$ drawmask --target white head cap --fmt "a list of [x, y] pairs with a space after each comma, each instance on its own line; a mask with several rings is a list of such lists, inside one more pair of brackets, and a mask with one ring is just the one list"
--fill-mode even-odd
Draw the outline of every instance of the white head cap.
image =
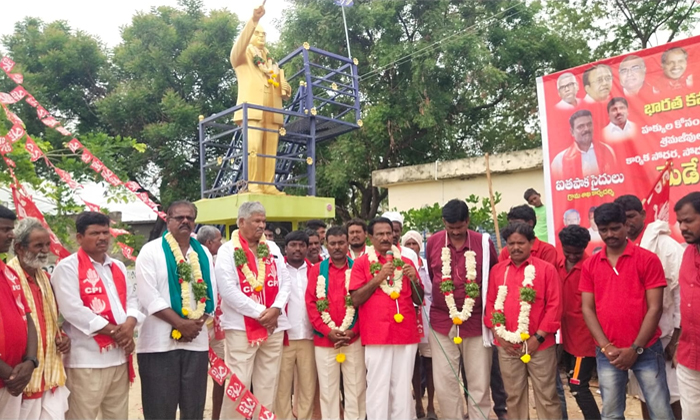
[[387, 218], [388, 219], [393, 222], [397, 222], [401, 224], [403, 227], [404, 220], [403, 216], [400, 213], [396, 212], [390, 212], [392, 211], [383, 213], [381, 217]]

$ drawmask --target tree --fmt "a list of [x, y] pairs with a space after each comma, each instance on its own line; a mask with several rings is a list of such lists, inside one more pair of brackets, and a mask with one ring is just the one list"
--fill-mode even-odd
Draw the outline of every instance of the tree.
[[[442, 221], [442, 208], [438, 202], [430, 206], [425, 206], [419, 209], [411, 209], [401, 213], [404, 218], [404, 233], [410, 230], [426, 231], [432, 233], [444, 229]], [[489, 198], [481, 198], [473, 194], [465, 199], [469, 207], [469, 228], [476, 231], [487, 232], [490, 234], [495, 233], [495, 226], [492, 215], [491, 206]], [[499, 225], [501, 228], [507, 224], [507, 212], [502, 212], [497, 214]], [[496, 192], [494, 198], [494, 206], [501, 202], [501, 194]]]
[[235, 76], [228, 59], [229, 53], [239, 25], [236, 15], [224, 10], [205, 12], [201, 0], [179, 0], [179, 8], [161, 7], [134, 16], [132, 23], [123, 30], [123, 42], [115, 48], [113, 60], [118, 81], [113, 90], [97, 104], [98, 112], [110, 135], [122, 135], [137, 138], [148, 146], [144, 154], [124, 156], [122, 164], [127, 165], [129, 178], [137, 180], [143, 186], [153, 185], [161, 202], [166, 204], [178, 199], [199, 199], [199, 144], [197, 127], [199, 114], [207, 116], [234, 106], [236, 101]]
[[[538, 3], [503, 0], [462, 2], [442, 0], [380, 1], [356, 0], [354, 6], [346, 9], [352, 53], [359, 60], [360, 84], [363, 100], [363, 127], [320, 148], [317, 154], [319, 194], [335, 196], [339, 218], [346, 219], [354, 215], [367, 219], [373, 217], [387, 194], [371, 184], [371, 173], [375, 170], [502, 151], [535, 147], [540, 142], [537, 127], [535, 76], [573, 66], [588, 58], [589, 49], [584, 41], [554, 33], [540, 15], [541, 9]], [[345, 55], [343, 27], [340, 8], [331, 2], [320, 0], [294, 0], [283, 22], [279, 47], [287, 52], [306, 41], [322, 49]]]
[[653, 1], [633, 0], [574, 0], [566, 2], [556, 1], [546, 3], [553, 17], [552, 23], [560, 30], [579, 35], [596, 44], [594, 59], [599, 59], [670, 42], [682, 35], [689, 35], [700, 19], [700, 6], [696, 0], [657, 0]]

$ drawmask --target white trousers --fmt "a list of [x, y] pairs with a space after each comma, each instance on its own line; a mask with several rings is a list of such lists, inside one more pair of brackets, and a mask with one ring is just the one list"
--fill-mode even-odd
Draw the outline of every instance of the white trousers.
[[[321, 412], [323, 419], [340, 419], [340, 379], [342, 370], [343, 383], [345, 399], [344, 420], [364, 420], [366, 415], [366, 381], [365, 350], [359, 339], [350, 345], [339, 349], [315, 346], [315, 359], [319, 382]], [[336, 361], [336, 355], [342, 352], [346, 356], [346, 360], [341, 364]]]
[[463, 419], [464, 412], [462, 380], [454, 375], [459, 375], [459, 362], [462, 357], [466, 375], [468, 392], [471, 398], [468, 399], [468, 412], [471, 419], [488, 418], [491, 410], [490, 388], [491, 368], [493, 357], [493, 348], [484, 346], [482, 336], [464, 338], [461, 344], [456, 345], [450, 337], [436, 332], [429, 336], [432, 354], [433, 368], [433, 377], [435, 388], [435, 393], [440, 407], [441, 419], [459, 420]]
[[3, 387], [4, 388], [0, 388], [0, 420], [15, 420], [19, 418], [21, 409], [22, 399], [21, 395], [16, 397], [11, 395], [7, 388]]
[[686, 419], [700, 419], [700, 372], [686, 367], [678, 363], [676, 370], [680, 394], [680, 399], [683, 417]]
[[411, 409], [413, 402], [411, 387], [415, 358], [417, 350], [417, 344], [408, 345], [365, 345], [365, 362], [367, 369], [367, 380], [366, 403], [368, 420], [381, 420], [388, 419], [403, 420], [411, 418]]
[[21, 409], [19, 417], [20, 420], [61, 420], [65, 419], [65, 414], [68, 409], [68, 397], [70, 393], [67, 387], [63, 386], [57, 388], [53, 391], [49, 390], [44, 392], [41, 398], [33, 399], [26, 399], [22, 401]]

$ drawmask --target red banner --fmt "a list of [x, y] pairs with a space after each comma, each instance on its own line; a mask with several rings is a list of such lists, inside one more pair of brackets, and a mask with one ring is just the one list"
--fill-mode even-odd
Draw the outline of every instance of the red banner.
[[[589, 229], [592, 238], [591, 249], [602, 246], [593, 218], [593, 210], [600, 204], [613, 201], [618, 196], [632, 194], [647, 202], [658, 197], [648, 196], [669, 160], [670, 203], [698, 188], [700, 146], [700, 37], [694, 37], [672, 43], [608, 59], [538, 78], [537, 85], [542, 130], [545, 183], [549, 203], [548, 214], [549, 240], [554, 242], [559, 231], [568, 224], [579, 224]], [[674, 237], [681, 240], [674, 213], [670, 211], [669, 218]]]

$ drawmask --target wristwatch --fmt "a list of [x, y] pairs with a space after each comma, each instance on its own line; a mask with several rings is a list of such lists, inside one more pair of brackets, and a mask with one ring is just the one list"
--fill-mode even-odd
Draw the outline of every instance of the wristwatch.
[[644, 352], [644, 348], [633, 343], [632, 346], [632, 347], [638, 355], [640, 355]]
[[537, 333], [535, 333], [534, 336], [540, 344], [544, 342], [545, 340], [545, 338]]
[[32, 362], [32, 365], [33, 363], [35, 369], [39, 366], [39, 362], [37, 358], [35, 357], [29, 357], [25, 356], [22, 360], [23, 362], [28, 361]]

